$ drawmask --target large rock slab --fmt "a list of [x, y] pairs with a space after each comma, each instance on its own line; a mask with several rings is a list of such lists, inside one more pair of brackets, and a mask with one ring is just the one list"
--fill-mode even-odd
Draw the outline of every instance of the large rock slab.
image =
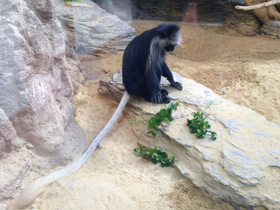
[[117, 16], [109, 14], [105, 10], [101, 9], [98, 5], [89, 0], [81, 0], [77, 2], [70, 2], [56, 1], [57, 6], [56, 9], [56, 14], [59, 19], [62, 23], [68, 39], [78, 54], [92, 54], [96, 52], [110, 53], [114, 53], [121, 50], [124, 50], [127, 45], [136, 35], [136, 31], [129, 24], [125, 22], [120, 20]]
[[[162, 85], [169, 90], [169, 95], [173, 102], [180, 101], [179, 109], [174, 114], [175, 120], [169, 124], [161, 127], [161, 134], [154, 139], [154, 144], [158, 146], [176, 157], [176, 167], [197, 186], [208, 191], [229, 202], [237, 208], [244, 207], [247, 209], [252, 209], [262, 207], [273, 210], [280, 209], [280, 138], [280, 125], [267, 121], [264, 117], [249, 109], [238, 105], [226, 100], [206, 87], [190, 79], [180, 77], [177, 73], [173, 73], [176, 80], [183, 84], [183, 91], [172, 89], [164, 78]], [[207, 138], [199, 140], [194, 135], [190, 133], [187, 124], [187, 119], [192, 119], [192, 113], [203, 109], [212, 99], [214, 102], [207, 111], [208, 119], [213, 131], [217, 132], [217, 140], [214, 141]], [[124, 89], [122, 85], [120, 70], [112, 75], [100, 81], [99, 92], [115, 97], [120, 97]], [[140, 115], [146, 114], [153, 115], [167, 105], [159, 105], [148, 103], [141, 99], [137, 98], [133, 98], [130, 103], [132, 108]]]

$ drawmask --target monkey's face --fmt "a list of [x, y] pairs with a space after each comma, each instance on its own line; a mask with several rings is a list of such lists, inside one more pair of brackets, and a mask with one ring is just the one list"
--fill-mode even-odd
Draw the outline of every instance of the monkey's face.
[[176, 45], [169, 44], [171, 45], [167, 45], [165, 48], [165, 49], [167, 52], [171, 52], [174, 51]]

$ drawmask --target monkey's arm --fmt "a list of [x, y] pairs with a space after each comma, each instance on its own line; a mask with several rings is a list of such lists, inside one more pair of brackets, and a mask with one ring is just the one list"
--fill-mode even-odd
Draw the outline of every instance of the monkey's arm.
[[176, 82], [175, 82], [172, 74], [170, 70], [165, 62], [165, 60], [162, 65], [162, 76], [166, 77], [169, 82], [170, 82], [171, 86], [172, 86], [178, 89], [178, 90], [182, 90], [183, 88], [181, 84], [182, 83]]

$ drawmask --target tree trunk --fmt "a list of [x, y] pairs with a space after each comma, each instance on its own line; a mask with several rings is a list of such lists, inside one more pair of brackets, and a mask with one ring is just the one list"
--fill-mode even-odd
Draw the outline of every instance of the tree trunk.
[[[274, 6], [264, 7], [266, 6], [262, 7], [264, 8], [258, 9], [253, 10], [253, 13], [264, 23], [270, 20], [279, 21], [280, 21], [280, 14], [279, 10], [278, 10], [276, 5], [272, 5]], [[251, 6], [259, 4], [265, 3], [265, 0], [244, 0], [245, 3], [249, 6]], [[267, 0], [270, 1], [272, 0]], [[278, 7], [279, 9], [279, 4]]]
[[[274, 20], [279, 21], [280, 19], [280, 12], [278, 11], [276, 6], [271, 6], [269, 7], [268, 8], [268, 14], [270, 18], [270, 20]], [[270, 1], [272, 0], [268, 0]]]

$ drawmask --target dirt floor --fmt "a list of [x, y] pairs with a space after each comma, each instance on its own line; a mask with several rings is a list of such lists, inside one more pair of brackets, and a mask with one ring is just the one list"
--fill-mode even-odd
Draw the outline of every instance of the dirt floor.
[[[195, 187], [174, 168], [162, 168], [158, 165], [154, 165], [147, 161], [134, 156], [133, 151], [138, 141], [143, 143], [150, 139], [138, 139], [132, 131], [132, 125], [124, 114], [111, 131], [104, 139], [95, 153], [80, 170], [73, 175], [57, 182], [47, 189], [36, 201], [31, 209], [53, 210], [58, 209], [114, 209], [118, 210], [127, 209], [153, 209], [204, 210], [208, 209], [215, 210], [227, 210], [234, 209], [229, 204], [213, 198]], [[247, 37], [219, 27], [212, 27], [188, 25], [181, 24], [183, 43], [175, 50], [176, 56], [171, 55], [167, 56], [167, 63], [172, 70], [185, 77], [190, 78], [208, 87], [225, 98], [238, 104], [249, 108], [261, 114], [271, 121], [280, 124], [280, 99], [279, 95], [280, 79], [280, 40], [275, 40], [259, 36]], [[77, 107], [77, 114], [76, 118], [81, 126], [85, 131], [89, 140], [93, 139], [107, 122], [115, 110], [117, 104], [98, 93], [98, 79], [121, 68], [122, 58], [122, 53], [108, 55], [101, 54], [79, 57], [85, 69], [85, 76], [88, 80], [81, 85], [75, 99]], [[135, 21], [130, 24], [136, 28], [138, 33], [156, 26], [160, 22], [144, 21]]]

